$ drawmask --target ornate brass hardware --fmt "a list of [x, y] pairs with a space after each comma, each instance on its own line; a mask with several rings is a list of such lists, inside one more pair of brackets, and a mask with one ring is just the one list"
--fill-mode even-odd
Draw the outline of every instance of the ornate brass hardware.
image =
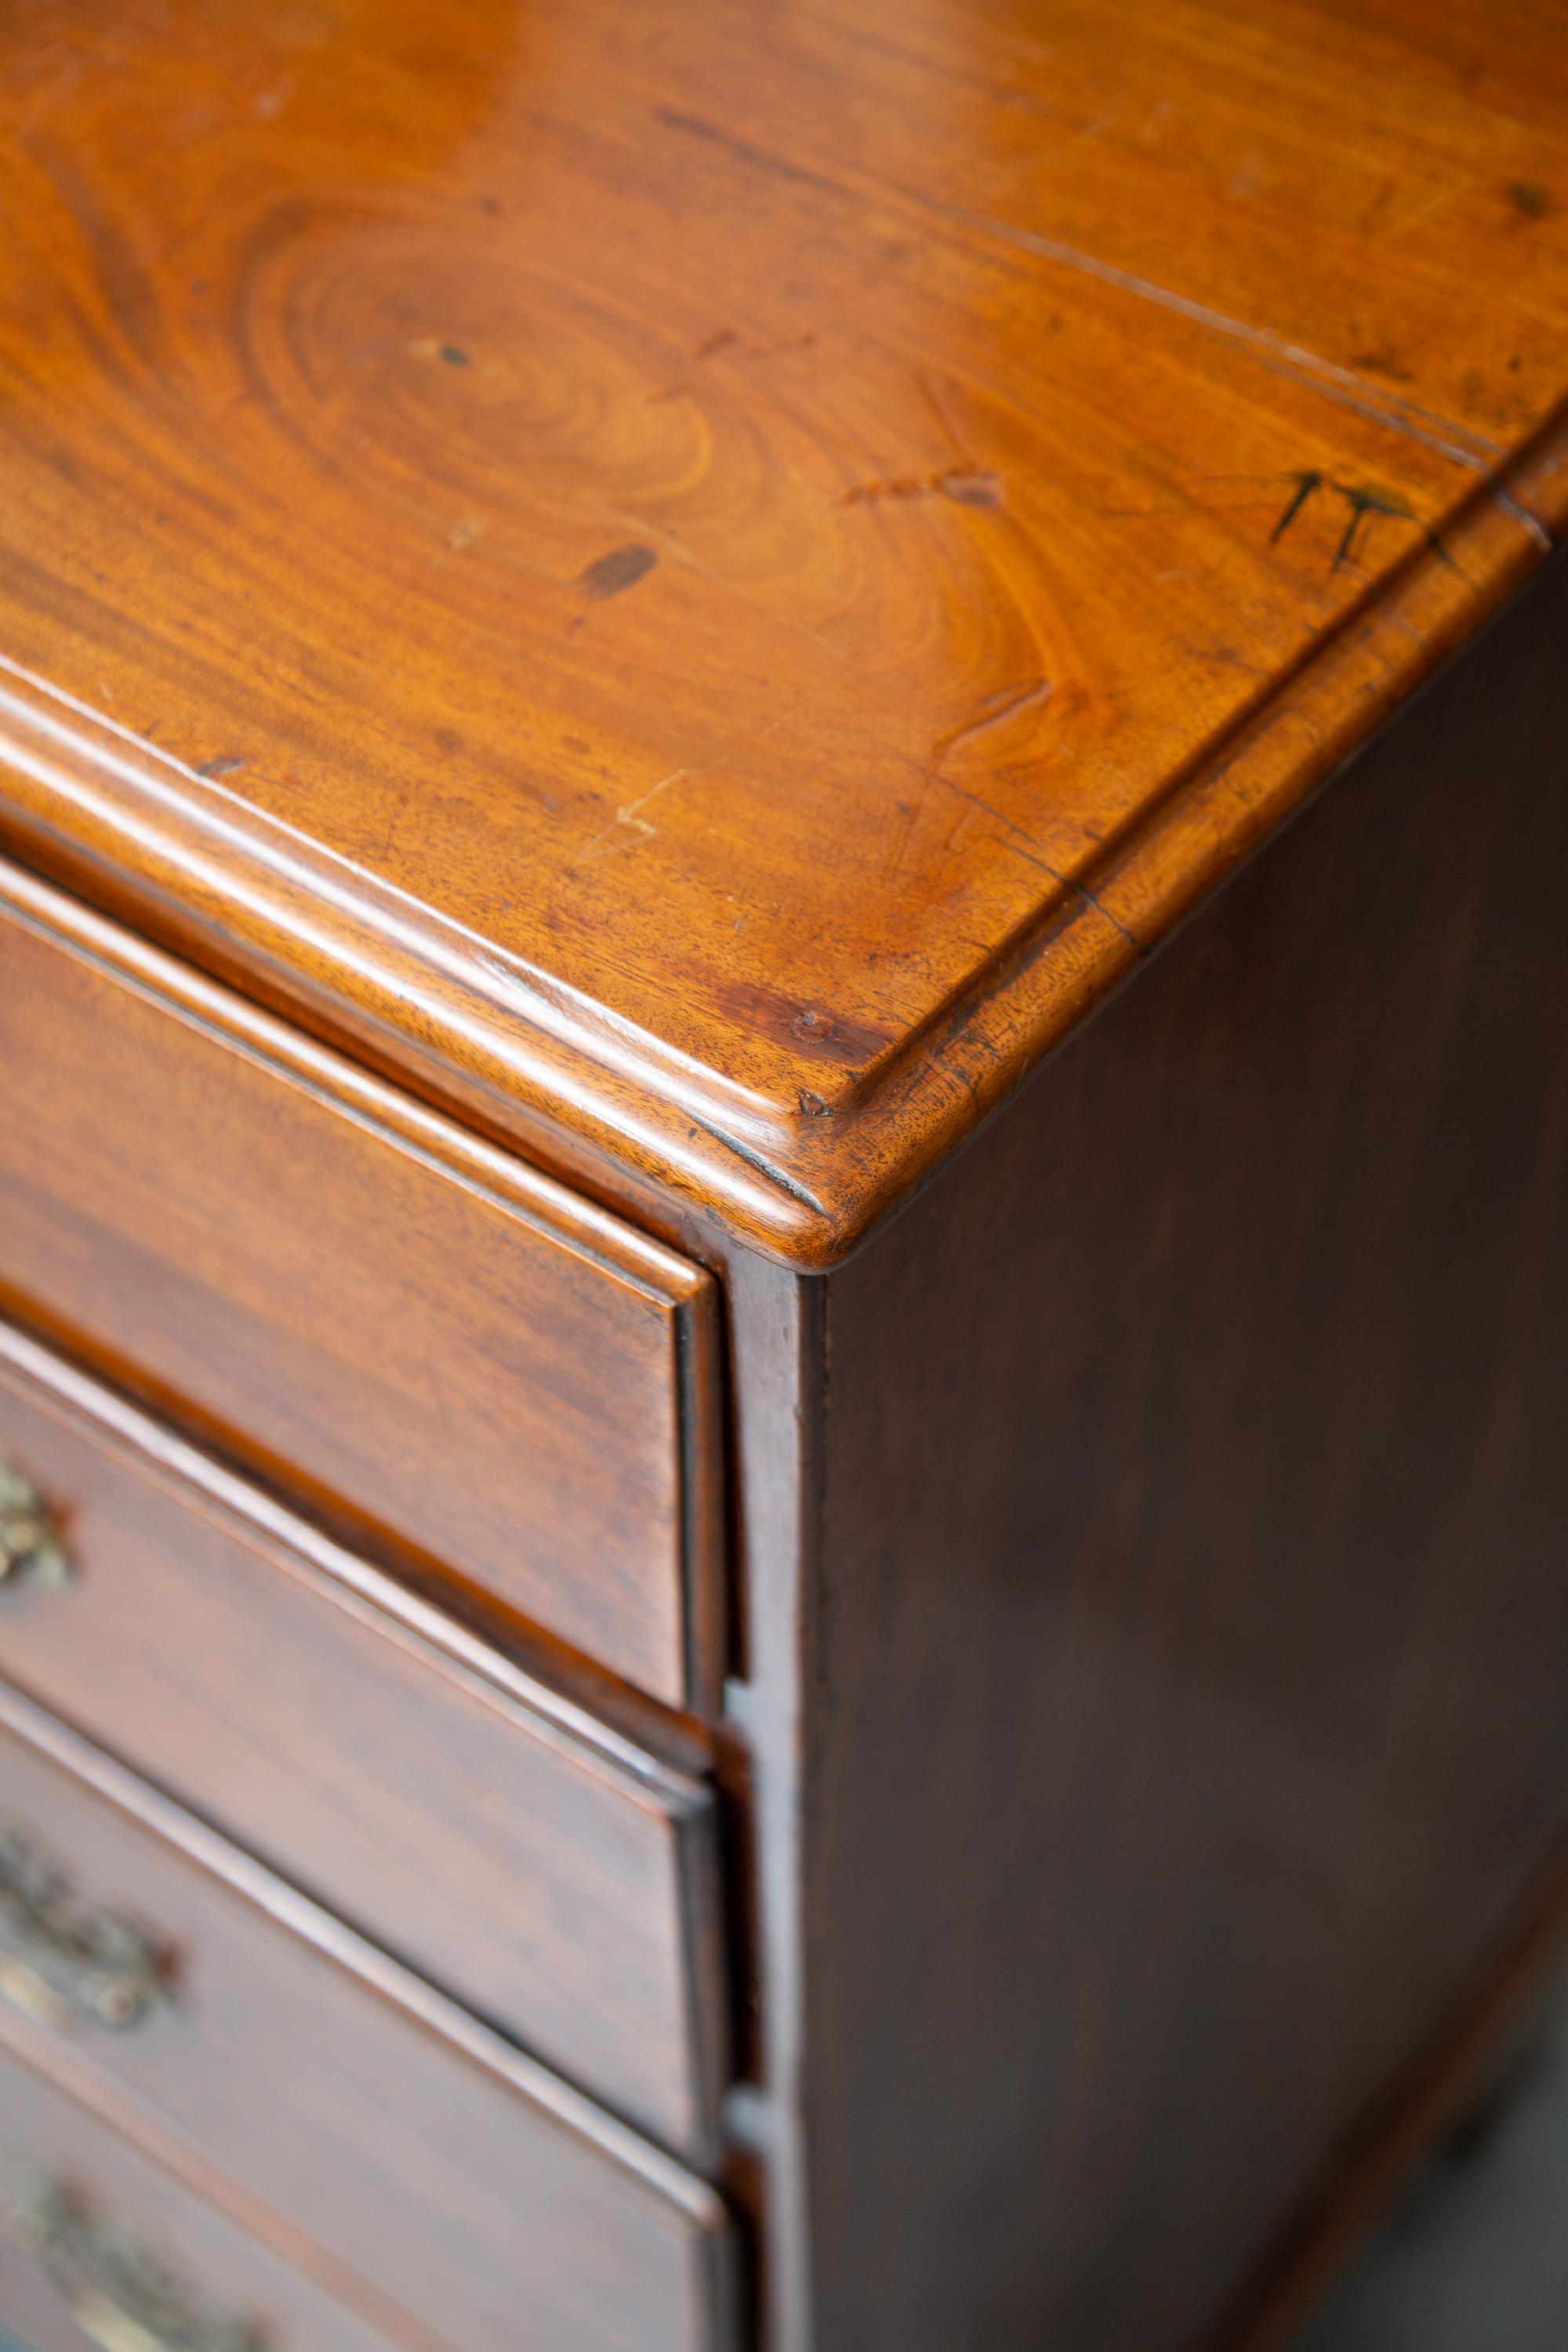
[[136, 2238], [100, 2219], [89, 2200], [68, 2183], [44, 2176], [27, 2179], [6, 2228], [14, 2242], [37, 2256], [82, 2331], [105, 2352], [265, 2352], [265, 2336], [253, 2326], [212, 2315]]
[[174, 1990], [167, 1955], [126, 1920], [80, 1904], [64, 1875], [18, 1833], [0, 1827], [0, 1996], [45, 2022], [65, 2031], [83, 2023], [122, 2031], [173, 2002]]
[[72, 1572], [70, 1559], [50, 1528], [46, 1499], [37, 1486], [18, 1466], [0, 1454], [0, 1583], [26, 1580], [48, 1584], [64, 1583]]

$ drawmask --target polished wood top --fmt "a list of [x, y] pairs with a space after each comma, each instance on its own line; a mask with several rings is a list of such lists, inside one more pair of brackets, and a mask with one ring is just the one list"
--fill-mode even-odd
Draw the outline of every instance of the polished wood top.
[[837, 1256], [1542, 555], [1568, 512], [1568, 446], [1551, 421], [1568, 386], [1568, 10], [1550, 0], [1066, 0], [1040, 11], [1016, 0], [32, 0], [0, 23], [8, 235], [0, 252], [0, 830], [26, 854], [562, 1165], [600, 1155], [653, 1177], [772, 1252], [811, 1264]]

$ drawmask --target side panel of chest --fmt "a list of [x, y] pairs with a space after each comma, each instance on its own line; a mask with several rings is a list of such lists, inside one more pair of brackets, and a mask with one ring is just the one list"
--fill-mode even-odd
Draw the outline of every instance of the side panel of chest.
[[1203, 2336], [1516, 1916], [1568, 1825], [1568, 1596], [1561, 1569], [1567, 1521], [1568, 955], [1561, 907], [1568, 837], [1559, 675], [1568, 578], [1561, 566], [1140, 973], [952, 1167], [827, 1286], [825, 1553], [816, 1616], [807, 1930], [817, 2291], [825, 2351], [1179, 2352]]

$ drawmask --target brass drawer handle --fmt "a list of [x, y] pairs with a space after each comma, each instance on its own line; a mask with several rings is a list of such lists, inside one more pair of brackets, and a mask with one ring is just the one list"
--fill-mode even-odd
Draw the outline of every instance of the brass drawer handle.
[[169, 1955], [123, 1918], [80, 1904], [63, 1874], [16, 1832], [0, 1827], [0, 1997], [60, 2031], [84, 2023], [122, 2031], [173, 2002], [174, 1990]]
[[56, 1586], [67, 1581], [72, 1571], [71, 1561], [50, 1527], [47, 1501], [37, 1486], [15, 1464], [0, 1454], [0, 1583], [26, 1580]]
[[100, 2219], [88, 2200], [68, 2182], [37, 2176], [26, 2183], [6, 2231], [16, 2243], [37, 2257], [81, 2330], [105, 2352], [264, 2352], [266, 2338], [257, 2327], [212, 2315], [136, 2238]]

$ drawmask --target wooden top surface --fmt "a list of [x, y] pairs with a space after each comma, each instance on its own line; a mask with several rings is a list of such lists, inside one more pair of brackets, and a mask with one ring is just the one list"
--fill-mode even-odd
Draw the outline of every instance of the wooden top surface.
[[1568, 510], [1568, 447], [1552, 419], [1568, 386], [1568, 11], [1559, 0], [19, 0], [0, 20], [6, 232], [0, 253], [0, 824], [12, 844], [462, 1103], [478, 1121], [648, 1172], [776, 1255], [820, 1264], [841, 1251], [1542, 555]]

